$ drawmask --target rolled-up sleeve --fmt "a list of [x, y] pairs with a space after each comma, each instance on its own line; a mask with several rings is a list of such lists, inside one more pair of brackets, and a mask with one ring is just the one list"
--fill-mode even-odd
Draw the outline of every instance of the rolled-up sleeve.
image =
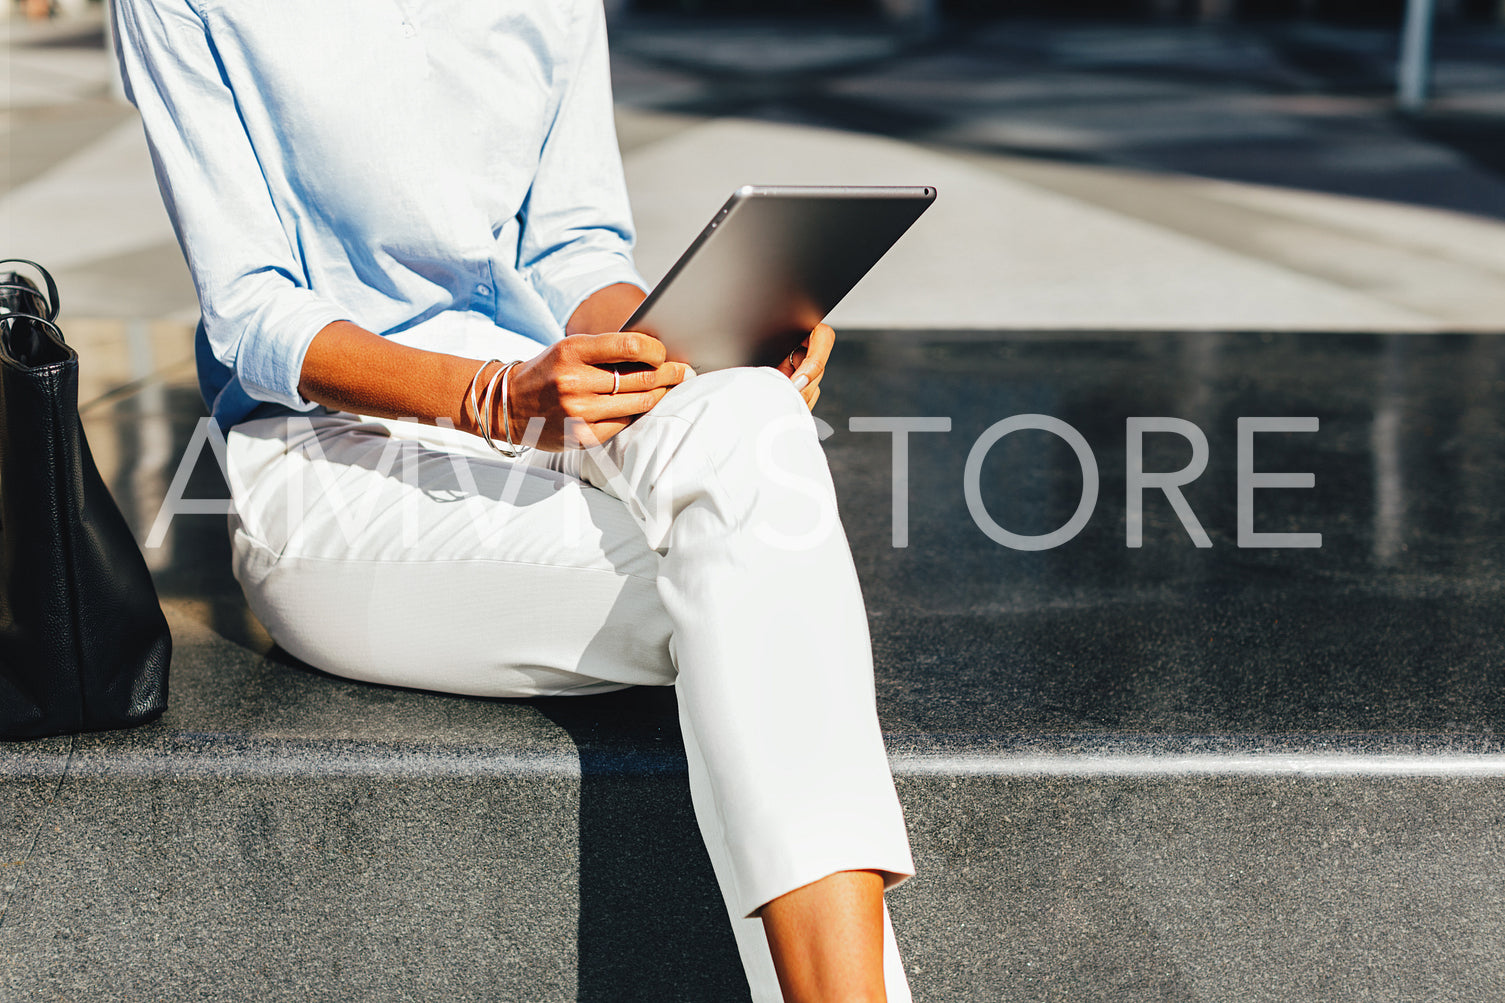
[[634, 232], [615, 130], [604, 12], [599, 1], [583, 0], [574, 36], [579, 41], [576, 56], [555, 80], [557, 99], [538, 168], [520, 215], [523, 221], [518, 264], [562, 327], [584, 299], [599, 289], [621, 282], [647, 289], [631, 258]]
[[317, 332], [331, 322], [352, 318], [339, 305], [310, 291], [303, 268], [279, 216], [203, 18], [186, 0], [114, 0], [116, 43], [127, 95], [140, 111], [161, 192], [196, 285], [207, 338], [215, 358], [232, 369], [249, 396], [302, 410], [312, 406], [297, 391], [305, 351]]

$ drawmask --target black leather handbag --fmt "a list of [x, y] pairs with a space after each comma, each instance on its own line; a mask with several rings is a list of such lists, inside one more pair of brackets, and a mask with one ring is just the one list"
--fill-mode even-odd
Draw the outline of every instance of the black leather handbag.
[[85, 439], [78, 412], [78, 358], [54, 323], [59, 303], [54, 279], [34, 263], [13, 258], [0, 266], [16, 263], [37, 268], [48, 290], [45, 298], [36, 284], [16, 271], [0, 271], [0, 739], [20, 739], [129, 726], [155, 719], [166, 707], [171, 638], [144, 559], [125, 520], [100, 477]]

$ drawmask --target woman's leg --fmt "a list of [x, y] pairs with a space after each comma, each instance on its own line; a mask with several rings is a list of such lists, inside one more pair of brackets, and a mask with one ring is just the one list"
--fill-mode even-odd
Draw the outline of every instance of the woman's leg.
[[[756, 1001], [780, 1001], [779, 984], [759, 910], [771, 901], [836, 872], [865, 868], [894, 883], [913, 869], [875, 714], [865, 615], [811, 418], [786, 378], [770, 370], [740, 370], [692, 379], [603, 449], [534, 457], [559, 469], [506, 463], [457, 433], [335, 416], [246, 423], [230, 435], [230, 473], [236, 500], [235, 566], [253, 610], [285, 648], [322, 669], [370, 681], [495, 696], [594, 692], [626, 684], [676, 681], [695, 807]], [[884, 968], [890, 1002], [909, 996], [885, 913]]]
[[841, 871], [776, 898], [763, 907], [761, 914], [785, 1003], [883, 1003], [886, 999], [882, 962], [884, 947], [883, 874], [872, 871]]
[[[771, 369], [743, 369], [704, 374], [674, 389], [650, 412], [601, 448], [558, 454], [556, 465], [623, 499], [662, 558], [658, 588], [673, 625], [676, 686], [696, 813], [732, 919], [754, 998], [761, 1003], [782, 998], [759, 912], [770, 901], [840, 871], [875, 870], [890, 886], [914, 871], [876, 715], [867, 621], [851, 556], [836, 513], [834, 490], [810, 414], [786, 378]], [[885, 914], [884, 965], [889, 1001], [899, 1003], [910, 998]]]
[[363, 420], [344, 414], [251, 421], [233, 428], [228, 437], [228, 466], [237, 515], [232, 518], [233, 567], [253, 611], [282, 648], [330, 673], [371, 682], [494, 697], [600, 692], [631, 684], [671, 684], [675, 678], [669, 654], [670, 623], [658, 595], [656, 577], [659, 561], [620, 502], [564, 474], [501, 460], [485, 448], [467, 453], [469, 435], [421, 426]]

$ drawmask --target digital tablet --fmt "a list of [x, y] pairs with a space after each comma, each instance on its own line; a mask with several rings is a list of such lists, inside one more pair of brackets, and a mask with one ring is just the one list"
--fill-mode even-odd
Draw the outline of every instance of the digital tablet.
[[935, 200], [934, 187], [824, 187], [744, 186], [735, 192], [621, 329], [651, 334], [664, 342], [672, 360], [688, 362], [698, 373], [746, 365], [778, 365], [841, 300]]

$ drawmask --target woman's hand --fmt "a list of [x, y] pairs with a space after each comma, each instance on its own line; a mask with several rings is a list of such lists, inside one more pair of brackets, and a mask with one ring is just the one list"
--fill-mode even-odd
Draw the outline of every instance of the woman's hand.
[[[516, 366], [508, 376], [508, 394], [513, 442], [521, 442], [529, 419], [541, 416], [546, 420], [537, 448], [552, 452], [584, 444], [608, 441], [639, 415], [648, 412], [673, 387], [694, 374], [685, 364], [667, 362], [663, 342], [635, 331], [600, 334], [574, 334], [554, 344], [539, 355]], [[501, 401], [494, 402], [491, 427], [494, 437], [502, 431]], [[570, 418], [583, 423], [585, 428], [566, 429]], [[495, 371], [494, 367], [481, 377], [487, 381]], [[614, 387], [613, 369], [619, 374]]]
[[820, 385], [830, 353], [834, 344], [834, 330], [823, 323], [817, 325], [798, 347], [777, 368], [791, 378], [807, 404], [812, 410], [820, 395]]

